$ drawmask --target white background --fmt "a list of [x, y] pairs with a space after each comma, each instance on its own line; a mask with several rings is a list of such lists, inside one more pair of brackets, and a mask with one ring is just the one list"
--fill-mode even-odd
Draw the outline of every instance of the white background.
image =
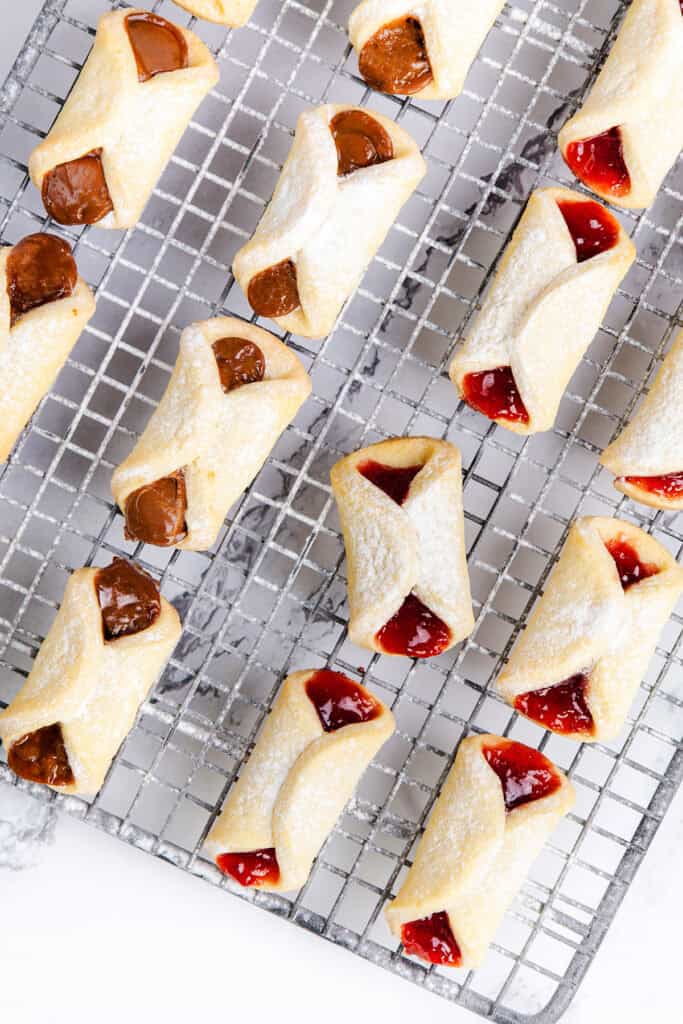
[[[65, 818], [59, 821], [55, 845], [46, 847], [39, 865], [20, 872], [0, 871], [0, 1019], [23, 1024], [108, 1024], [115, 1021], [189, 1021], [211, 1015], [216, 1020], [246, 1024], [295, 1020], [303, 1024], [348, 1024], [353, 1021], [467, 1024], [479, 1019], [353, 956], [81, 824]], [[573, 1007], [564, 1018], [564, 1024], [680, 1024], [683, 903], [683, 794], [679, 794]], [[0, 35], [0, 80], [4, 76], [40, 4], [40, 0], [2, 0], [3, 25]]]

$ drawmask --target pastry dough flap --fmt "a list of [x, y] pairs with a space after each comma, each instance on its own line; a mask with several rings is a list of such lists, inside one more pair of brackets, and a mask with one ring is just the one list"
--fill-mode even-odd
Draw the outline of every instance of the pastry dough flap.
[[234, 27], [244, 26], [249, 20], [256, 6], [257, 0], [173, 0], [176, 4], [197, 17], [213, 22]]

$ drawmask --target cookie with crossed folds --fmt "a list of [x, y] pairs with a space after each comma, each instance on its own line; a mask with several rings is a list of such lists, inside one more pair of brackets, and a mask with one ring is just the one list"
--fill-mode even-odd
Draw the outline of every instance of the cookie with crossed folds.
[[172, 605], [160, 595], [158, 584], [149, 574], [127, 559], [115, 558], [109, 567], [79, 569], [69, 577], [61, 607], [39, 651], [28, 679], [5, 711], [0, 714], [0, 737], [6, 748], [9, 767], [21, 777], [64, 793], [95, 794], [100, 788], [113, 758], [132, 725], [138, 710], [170, 656], [182, 632], [179, 617]]
[[28, 172], [41, 195], [48, 214], [59, 223], [67, 225], [95, 224], [104, 228], [129, 228], [136, 224], [156, 184], [201, 100], [218, 81], [218, 68], [209, 50], [195, 34], [147, 11], [125, 9], [105, 14], [99, 22], [93, 48], [57, 119], [44, 140], [31, 153]]

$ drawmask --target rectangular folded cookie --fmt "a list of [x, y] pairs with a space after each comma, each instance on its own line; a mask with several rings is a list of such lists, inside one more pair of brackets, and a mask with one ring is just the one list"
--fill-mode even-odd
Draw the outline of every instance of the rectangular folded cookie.
[[349, 22], [349, 36], [358, 56], [360, 74], [371, 88], [392, 95], [414, 95], [417, 99], [444, 100], [455, 98], [461, 92], [470, 67], [486, 36], [503, 7], [503, 0], [363, 0], [352, 12]]
[[361, 685], [341, 674], [330, 670], [306, 670], [293, 673], [284, 682], [252, 752], [206, 840], [205, 850], [223, 872], [240, 885], [285, 892], [299, 888], [305, 883], [318, 852], [351, 797], [366, 767], [395, 729], [392, 712]]
[[656, 646], [659, 636], [683, 590], [683, 571], [668, 550], [647, 533], [629, 523], [612, 518], [584, 517], [573, 522], [565, 546], [544, 590], [497, 683], [499, 693], [522, 714], [551, 731], [582, 741], [610, 741], [620, 731]]
[[206, 45], [193, 33], [145, 10], [129, 9], [106, 13], [100, 20], [92, 51], [50, 132], [30, 155], [29, 172], [34, 185], [40, 190], [47, 213], [59, 223], [71, 225], [94, 224], [106, 228], [128, 228], [136, 224], [149, 197], [201, 100], [218, 81], [218, 68]]
[[354, 107], [328, 104], [304, 112], [298, 119], [294, 141], [271, 200], [251, 240], [237, 252], [232, 266], [236, 278], [257, 315], [274, 319], [284, 330], [312, 338], [322, 338], [330, 332], [340, 311], [383, 242], [402, 207], [426, 172], [426, 165], [413, 138], [390, 119]]
[[349, 637], [355, 644], [380, 653], [422, 658], [442, 654], [470, 633], [474, 625], [466, 557], [460, 451], [448, 442], [426, 437], [392, 439], [366, 447], [340, 460], [331, 470], [331, 482], [338, 509], [346, 552], [349, 606]]
[[636, 502], [669, 511], [683, 510], [683, 369], [683, 331], [680, 331], [662, 364], [651, 389], [627, 426], [602, 454], [600, 462], [615, 475], [614, 486]]
[[74, 571], [67, 584], [61, 607], [38, 653], [30, 675], [7, 709], [0, 714], [0, 737], [6, 749], [9, 767], [18, 775], [30, 781], [45, 784], [61, 792], [93, 795], [99, 790], [114, 756], [133, 724], [138, 708], [159, 676], [182, 632], [179, 617], [172, 605], [160, 595], [156, 581], [134, 563], [116, 557], [110, 566], [101, 569], [87, 568]]
[[596, 333], [619, 284], [636, 257], [635, 247], [617, 220], [599, 204], [565, 188], [545, 188], [532, 193], [472, 326], [451, 364], [450, 377], [463, 399], [479, 412], [515, 433], [527, 435], [552, 428], [565, 388]]
[[560, 130], [558, 141], [562, 156], [576, 176], [596, 194], [615, 205], [627, 208], [644, 208], [652, 204], [665, 176], [674, 163], [683, 145], [683, 120], [679, 114], [683, 105], [683, 81], [680, 70], [683, 53], [683, 16], [679, 0], [633, 0], [614, 45], [583, 106]]
[[503, 917], [547, 839], [574, 802], [574, 788], [559, 769], [539, 751], [496, 735], [473, 736], [461, 742], [452, 768], [435, 805], [409, 871], [395, 899], [384, 910], [391, 931], [402, 941], [405, 953], [442, 966], [476, 968], [483, 963], [488, 948]]
[[280, 436], [310, 393], [312, 383], [297, 355], [270, 333], [234, 317], [220, 317], [188, 326], [181, 334], [178, 358], [165, 393], [132, 452], [113, 473], [112, 493], [126, 518], [126, 538], [152, 544], [204, 551], [213, 544], [231, 506], [256, 476]]
[[87, 284], [80, 277], [68, 243], [53, 235], [38, 233], [26, 237], [14, 245], [0, 248], [0, 397], [0, 461], [6, 460], [23, 428], [54, 381], [95, 310], [95, 300]]
[[232, 27], [240, 27], [247, 24], [256, 6], [257, 0], [173, 0], [177, 5], [197, 17], [214, 23], [226, 25]]

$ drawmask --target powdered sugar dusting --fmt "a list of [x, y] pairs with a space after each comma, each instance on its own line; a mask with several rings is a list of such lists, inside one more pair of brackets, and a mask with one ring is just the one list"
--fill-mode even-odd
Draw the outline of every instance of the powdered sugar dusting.
[[54, 843], [57, 814], [53, 805], [40, 803], [27, 794], [13, 787], [0, 785], [0, 868], [7, 868], [11, 870], [21, 870], [37, 864], [45, 847]]
[[620, 435], [605, 451], [601, 461], [618, 475], [659, 475], [683, 471], [683, 418], [680, 413], [683, 403], [683, 333], [681, 331], [661, 367], [651, 390], [631, 421]]
[[548, 201], [556, 208], [555, 200], [549, 200], [541, 193], [535, 193], [531, 198], [506, 252], [503, 262], [490, 288], [481, 311], [461, 350], [457, 353], [453, 364], [458, 374], [499, 365], [510, 365], [522, 325], [530, 307], [562, 272], [577, 264], [575, 249], [558, 210], [548, 209]]

